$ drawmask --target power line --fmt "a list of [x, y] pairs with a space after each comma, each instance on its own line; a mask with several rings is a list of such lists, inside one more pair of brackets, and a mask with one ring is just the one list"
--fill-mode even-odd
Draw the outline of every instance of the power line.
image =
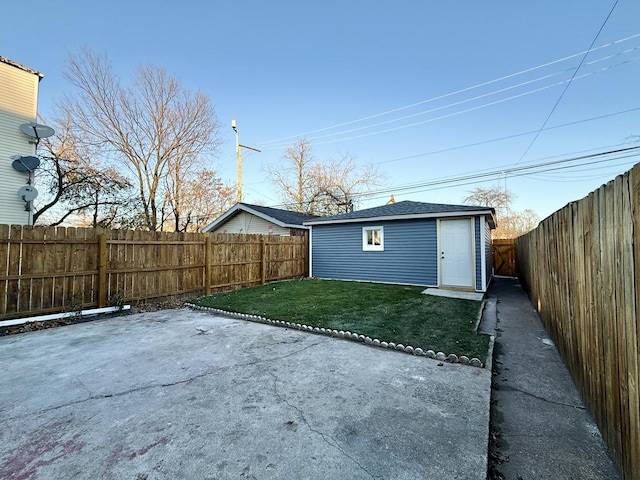
[[582, 57], [578, 66], [575, 70], [571, 78], [568, 82], [543, 123], [516, 164], [523, 160], [538, 138], [542, 130], [546, 125], [555, 111], [577, 74], [577, 73], [582, 66], [592, 48], [616, 7], [619, 0], [615, 0], [614, 4], [592, 41], [588, 49]]
[[[640, 145], [637, 146], [629, 147], [573, 157], [552, 161], [510, 168], [506, 167], [490, 171], [485, 171], [457, 176], [445, 177], [433, 180], [402, 185], [366, 192], [360, 192], [350, 195], [353, 200], [367, 198], [371, 199], [384, 198], [390, 194], [405, 193], [410, 191], [417, 192], [428, 191], [463, 186], [493, 180], [506, 174], [511, 178], [562, 170], [577, 168], [639, 156]], [[292, 203], [285, 203], [272, 206], [285, 208], [297, 205]], [[566, 165], [580, 160], [591, 160], [577, 165]], [[611, 158], [601, 158], [611, 155], [616, 155]]]
[[[566, 183], [580, 181], [580, 180], [587, 181], [597, 178], [601, 178], [602, 174], [594, 174], [576, 175], [576, 173], [587, 172], [593, 172], [597, 170], [602, 170], [623, 167], [621, 166], [626, 166], [636, 163], [635, 160], [631, 161], [628, 160], [620, 163], [604, 165], [596, 167], [591, 166], [583, 169], [578, 166], [571, 171], [571, 178], [566, 178], [562, 179], [554, 175], [543, 175], [547, 172], [541, 172], [528, 175], [528, 178], [542, 182], [561, 183]], [[628, 158], [626, 156], [620, 158]]]
[[[416, 193], [427, 191], [431, 191], [476, 184], [493, 180], [498, 179], [504, 174], [504, 170], [500, 172], [494, 172], [494, 176], [488, 176], [484, 178], [456, 182], [455, 184], [427, 185], [411, 190]], [[623, 158], [629, 158], [638, 156], [638, 153], [628, 155], [611, 159], [597, 160], [583, 164], [584, 165], [589, 165], [602, 163], [620, 159]], [[564, 170], [577, 167], [573, 165], [566, 165], [559, 167], [547, 168], [533, 173], [543, 173], [553, 171]], [[530, 176], [532, 173], [524, 172], [520, 172], [509, 176], [509, 178], [515, 177]], [[370, 199], [385, 198], [388, 193], [385, 195], [370, 197]], [[362, 195], [363, 198], [368, 195]]]
[[[396, 127], [340, 139], [321, 142], [314, 142], [314, 145], [321, 145], [367, 137], [395, 131], [420, 125], [448, 118], [478, 110], [537, 93], [567, 83], [572, 80], [565, 80], [556, 83], [525, 92], [466, 109], [437, 117]], [[597, 71], [593, 71], [573, 78], [572, 81], [582, 79], [595, 74], [600, 73], [615, 67], [640, 59], [640, 57], [635, 57], [634, 59], [617, 64], [613, 66], [605, 67]]]
[[[515, 138], [532, 134], [536, 132], [536, 130], [530, 130], [532, 131], [523, 132], [515, 134], [472, 143], [419, 154], [373, 163], [376, 165], [411, 159], [443, 153], [487, 144]], [[566, 123], [544, 128], [543, 131], [547, 131], [566, 127], [601, 119], [633, 112], [640, 110], [640, 106], [634, 108], [612, 113]]]
[[[375, 193], [392, 193], [400, 191], [413, 190], [420, 188], [460, 182], [470, 180], [475, 180], [487, 177], [495, 177], [496, 175], [521, 176], [522, 172], [538, 169], [544, 167], [549, 167], [577, 161], [597, 158], [610, 155], [626, 153], [640, 150], [640, 146], [634, 146], [621, 149], [612, 150], [558, 160], [529, 165], [523, 165], [518, 167], [506, 168], [485, 172], [445, 178], [443, 179], [398, 186], [381, 190]], [[366, 192], [358, 195], [367, 196]], [[611, 159], [599, 161], [611, 161]], [[533, 173], [542, 173], [540, 172], [530, 172]]]
[[537, 70], [581, 56], [591, 52], [606, 48], [640, 37], [640, 33], [619, 39], [589, 50], [563, 57], [562, 58], [532, 67], [507, 75], [448, 93], [417, 102], [411, 104], [353, 120], [340, 123], [334, 125], [297, 134], [278, 138], [266, 141], [260, 144], [266, 148], [270, 144], [302, 137], [350, 125], [397, 112], [442, 99], [505, 80]]
[[[416, 122], [395, 127], [333, 140], [329, 140], [321, 142], [314, 141], [314, 145], [322, 145], [367, 137], [395, 131], [437, 121], [478, 110], [530, 95], [577, 80], [585, 78], [640, 59], [640, 55], [629, 60], [612, 65], [607, 66], [600, 69], [585, 73], [579, 76], [575, 76], [570, 80], [565, 80], [524, 92], [458, 111]], [[349, 132], [362, 130], [385, 124], [393, 123], [400, 120], [428, 113], [471, 101], [492, 94], [485, 94], [470, 100], [461, 101], [421, 113], [411, 115], [397, 119], [384, 122], [324, 136], [327, 137], [344, 134]], [[285, 143], [262, 147], [265, 150], [281, 148], [287, 144]], [[538, 132], [540, 130], [535, 130], [530, 133]], [[640, 47], [637, 47], [632, 50], [640, 49]]]

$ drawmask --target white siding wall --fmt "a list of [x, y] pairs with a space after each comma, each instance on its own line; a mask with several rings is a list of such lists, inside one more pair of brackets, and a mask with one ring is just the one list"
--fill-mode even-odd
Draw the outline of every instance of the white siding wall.
[[256, 234], [268, 235], [268, 234], [289, 236], [290, 230], [287, 228], [283, 228], [277, 225], [271, 223], [261, 218], [246, 212], [241, 212], [237, 215], [236, 215], [220, 226], [212, 232], [217, 233], [231, 233]]
[[35, 154], [35, 145], [30, 143], [31, 139], [19, 130], [19, 126], [24, 123], [36, 121], [37, 101], [39, 76], [0, 61], [0, 211], [0, 224], [26, 224], [30, 223], [29, 212], [25, 211], [25, 203], [17, 197], [17, 190], [27, 183], [27, 174], [18, 172], [12, 168], [12, 156], [17, 155], [27, 156]]

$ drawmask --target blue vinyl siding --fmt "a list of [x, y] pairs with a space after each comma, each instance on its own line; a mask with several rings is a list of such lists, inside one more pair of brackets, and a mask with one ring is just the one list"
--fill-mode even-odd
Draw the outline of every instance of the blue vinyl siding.
[[[369, 281], [434, 286], [438, 284], [437, 225], [435, 218], [423, 220], [403, 220], [371, 223], [365, 222], [323, 225], [314, 225], [312, 231], [312, 276], [322, 278]], [[384, 251], [362, 251], [362, 228], [369, 226], [384, 226]]]
[[485, 258], [486, 266], [486, 284], [488, 288], [490, 282], [493, 275], [493, 251], [491, 234], [491, 230], [488, 221], [485, 225], [485, 250], [486, 260]]
[[481, 236], [481, 217], [474, 217], [474, 242], [475, 246], [474, 250], [475, 260], [475, 288], [477, 291], [482, 290], [483, 281], [482, 276], [482, 253]]

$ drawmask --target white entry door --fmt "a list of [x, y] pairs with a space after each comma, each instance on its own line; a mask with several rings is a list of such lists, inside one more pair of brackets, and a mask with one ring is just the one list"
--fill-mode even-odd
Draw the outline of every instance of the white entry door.
[[472, 225], [470, 219], [456, 219], [454, 220], [442, 220], [440, 223], [440, 250], [441, 284], [445, 286], [466, 287], [473, 287], [472, 229]]

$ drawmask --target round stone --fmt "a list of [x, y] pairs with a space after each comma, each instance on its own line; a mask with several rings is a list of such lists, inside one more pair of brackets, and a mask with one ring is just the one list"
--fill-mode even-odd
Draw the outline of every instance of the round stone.
[[380, 346], [383, 348], [388, 348], [389, 346], [389, 344], [387, 342], [383, 341], [380, 344]]
[[404, 350], [407, 353], [413, 354], [414, 350], [415, 349], [411, 346], [406, 346]]
[[461, 364], [468, 365], [470, 361], [468, 357], [463, 355], [459, 357], [459, 361]]
[[475, 358], [472, 358], [470, 361], [470, 365], [476, 367], [482, 367], [482, 363], [479, 359]]
[[400, 351], [404, 351], [404, 347], [405, 348], [403, 344], [397, 344], [395, 348]]
[[372, 340], [371, 338], [367, 336], [364, 340], [365, 344], [370, 345], [372, 344]]
[[457, 363], [458, 361], [458, 356], [454, 354], [449, 354], [447, 358], [447, 360], [451, 363]]
[[394, 349], [396, 348], [396, 344], [392, 342], [390, 342], [389, 341], [388, 346], [390, 349]]
[[441, 361], [443, 361], [447, 358], [445, 354], [442, 352], [438, 352], [435, 357], [437, 359]]
[[380, 340], [378, 339], [373, 339], [372, 342], [373, 345], [376, 346], [380, 346], [381, 344]]
[[425, 352], [420, 348], [416, 348], [414, 351], [414, 354], [418, 356], [425, 356]]

